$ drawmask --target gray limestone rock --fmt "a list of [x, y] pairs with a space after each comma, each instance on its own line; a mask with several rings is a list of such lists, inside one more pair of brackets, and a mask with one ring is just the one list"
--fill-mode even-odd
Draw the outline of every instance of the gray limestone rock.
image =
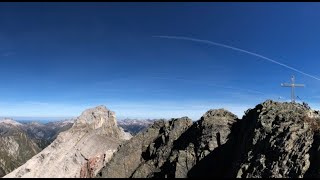
[[242, 129], [241, 129], [238, 147], [237, 151], [242, 153], [240, 156], [241, 163], [237, 171], [236, 177], [243, 177], [250, 178], [254, 177], [279, 178], [302, 178], [310, 166], [310, 156], [309, 152], [314, 140], [313, 137], [314, 133], [310, 123], [306, 121], [306, 117], [310, 117], [314, 118], [317, 115], [304, 106], [297, 103], [281, 103], [268, 100], [263, 103], [258, 105], [253, 109], [247, 112], [243, 119]]
[[54, 177], [94, 177], [98, 171], [102, 168], [109, 159], [120, 143], [123, 141], [131, 138], [131, 136], [126, 133], [120, 128], [117, 126], [114, 113], [103, 106], [98, 106], [98, 107], [86, 110], [76, 119], [74, 124], [70, 129], [59, 134], [57, 138], [47, 147], [29, 160], [26, 163], [5, 176], [4, 177]]
[[232, 124], [237, 121], [237, 117], [233, 114], [223, 109], [209, 110], [199, 121], [193, 123], [189, 118], [185, 117], [178, 119], [172, 119], [169, 121], [158, 121], [156, 122], [144, 132], [138, 134], [121, 146], [109, 162], [101, 171], [97, 177], [178, 177], [187, 177], [190, 170], [200, 161], [212, 152], [213, 150], [227, 142], [231, 129]]

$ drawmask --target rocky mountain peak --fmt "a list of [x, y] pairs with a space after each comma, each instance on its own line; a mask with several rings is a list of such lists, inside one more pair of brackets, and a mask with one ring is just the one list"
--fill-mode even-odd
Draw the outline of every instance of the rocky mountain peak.
[[6, 177], [79, 177], [94, 177], [99, 169], [100, 170], [110, 158], [121, 142], [131, 138], [130, 134], [123, 131], [117, 124], [114, 112], [111, 111], [102, 105], [96, 107], [87, 109], [81, 113], [81, 115], [75, 119], [75, 122], [71, 128], [59, 134], [53, 142], [39, 153], [31, 158], [26, 163], [5, 176]]
[[235, 152], [241, 152], [238, 159], [241, 163], [241, 165], [237, 167], [236, 177], [244, 177], [248, 178], [257, 177], [281, 177], [303, 177], [311, 165], [309, 157], [314, 138], [313, 123], [317, 124], [318, 120], [309, 118], [318, 117], [317, 112], [310, 109], [303, 104], [287, 102], [277, 102], [270, 100], [268, 100], [258, 105], [253, 109], [249, 109], [246, 113], [241, 122], [241, 131], [233, 133], [239, 138], [235, 141], [238, 143], [235, 147]]
[[203, 116], [204, 118], [215, 117], [228, 117], [237, 118], [237, 116], [227, 110], [226, 110], [222, 108], [223, 109], [211, 109], [206, 112]]
[[219, 125], [225, 125], [234, 123], [237, 118], [238, 120], [238, 117], [234, 114], [227, 110], [223, 109], [211, 109], [208, 111], [202, 116], [200, 121], [198, 122], [204, 126], [217, 126], [219, 129]]
[[115, 114], [114, 112], [106, 108], [107, 107], [103, 105], [99, 105], [99, 106], [85, 110], [75, 121], [75, 125], [73, 126], [88, 126], [92, 128], [93, 129], [97, 129], [103, 127], [116, 127], [117, 125]]

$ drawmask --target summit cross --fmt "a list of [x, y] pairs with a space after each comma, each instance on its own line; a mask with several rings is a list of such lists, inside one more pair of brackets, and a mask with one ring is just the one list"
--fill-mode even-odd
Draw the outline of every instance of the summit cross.
[[297, 87], [303, 87], [306, 85], [302, 84], [295, 84], [295, 78], [292, 74], [291, 80], [291, 84], [289, 83], [281, 83], [281, 86], [284, 87], [291, 87], [291, 102], [295, 103], [293, 102], [295, 102], [295, 97], [294, 88]]

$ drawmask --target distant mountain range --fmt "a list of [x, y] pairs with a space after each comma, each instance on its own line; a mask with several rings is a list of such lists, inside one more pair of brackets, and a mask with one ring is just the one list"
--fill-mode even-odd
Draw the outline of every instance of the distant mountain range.
[[120, 120], [118, 121], [118, 125], [123, 128], [126, 132], [130, 132], [133, 136], [134, 135], [141, 131], [145, 129], [154, 123], [155, 119], [151, 120], [152, 119], [141, 120], [135, 119], [131, 119], [127, 118], [127, 119]]
[[35, 155], [51, 143], [56, 137], [59, 133], [70, 128], [73, 124], [70, 120], [53, 122], [45, 124], [41, 124], [36, 122], [21, 123], [13, 120], [14, 119], [2, 119], [0, 122], [0, 177], [1, 177], [23, 164], [30, 158]]

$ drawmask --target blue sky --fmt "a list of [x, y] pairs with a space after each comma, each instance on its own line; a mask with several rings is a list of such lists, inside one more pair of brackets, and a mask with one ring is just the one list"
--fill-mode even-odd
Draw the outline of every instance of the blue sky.
[[47, 117], [63, 117], [78, 116], [84, 109], [102, 104], [115, 111], [118, 118], [166, 118], [188, 116], [197, 121], [207, 110], [215, 108], [226, 108], [241, 117], [244, 111], [267, 99], [277, 100], [283, 96], [282, 102], [290, 99], [290, 88], [282, 88], [279, 83], [290, 82], [290, 76], [295, 74], [297, 83], [305, 83], [306, 87], [296, 89], [297, 95], [317, 110], [320, 97], [320, 81], [261, 58], [227, 48], [186, 40], [159, 38], [153, 36], [181, 36], [211, 41], [239, 48], [262, 55], [316, 77], [320, 78], [319, 66], [320, 62], [320, 16], [320, 3], [107, 3], [0, 3], [0, 116]]

